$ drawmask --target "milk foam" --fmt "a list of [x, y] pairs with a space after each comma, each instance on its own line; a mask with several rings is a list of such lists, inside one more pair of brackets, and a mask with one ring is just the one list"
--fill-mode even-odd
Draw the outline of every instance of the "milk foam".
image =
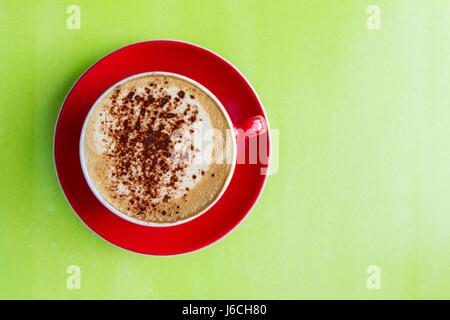
[[[171, 198], [179, 198], [195, 187], [201, 179], [203, 172], [207, 171], [210, 164], [214, 161], [213, 156], [213, 151], [224, 142], [220, 137], [214, 137], [214, 141], [206, 134], [214, 131], [210, 117], [199, 101], [187, 95], [182, 101], [182, 103], [170, 112], [180, 115], [189, 107], [196, 107], [198, 111], [197, 120], [192, 123], [189, 122], [188, 115], [182, 117], [185, 122], [179, 130], [170, 137], [176, 141], [172, 155], [171, 169], [175, 169], [176, 165], [182, 163], [184, 167], [184, 176], [178, 175], [179, 180], [176, 184], [176, 190], [171, 190]], [[101, 130], [102, 122], [111, 119], [106, 109], [98, 119], [95, 128], [96, 133], [95, 146], [97, 152], [102, 153], [107, 152], [107, 146], [112, 143], [111, 137]], [[155, 98], [168, 94], [175, 97], [181, 88], [173, 86], [165, 88], [165, 92], [155, 96]], [[165, 186], [161, 184], [159, 196], [154, 199], [154, 202], [159, 201], [168, 193]], [[125, 195], [131, 193], [128, 189], [118, 181], [118, 192]], [[170, 177], [170, 170], [163, 178], [163, 183], [169, 183]], [[144, 94], [144, 88], [136, 88], [136, 95]], [[110, 174], [116, 169], [111, 166], [109, 177], [112, 181], [117, 179]], [[132, 167], [133, 172], [140, 172], [141, 168]], [[186, 159], [182, 159], [186, 152], [190, 156]], [[136, 115], [139, 111], [139, 107], [135, 109]], [[137, 193], [143, 190], [136, 190]], [[193, 180], [193, 176], [198, 177]]]
[[125, 80], [115, 85], [97, 101], [86, 121], [82, 146], [83, 159], [92, 187], [109, 206], [122, 214], [141, 221], [159, 224], [186, 220], [211, 206], [223, 192], [232, 171], [235, 158], [235, 138], [229, 120], [218, 102], [201, 87], [176, 75], [153, 73], [149, 73]]

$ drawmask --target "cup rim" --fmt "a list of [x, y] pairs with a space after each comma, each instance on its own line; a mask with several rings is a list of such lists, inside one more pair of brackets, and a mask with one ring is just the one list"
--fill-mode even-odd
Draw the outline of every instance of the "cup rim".
[[[103, 92], [90, 108], [84, 120], [80, 136], [79, 145], [80, 164], [82, 169], [83, 175], [90, 189], [98, 200], [110, 211], [120, 217], [130, 222], [144, 226], [155, 227], [168, 227], [182, 224], [194, 220], [212, 208], [219, 200], [225, 192], [228, 187], [235, 170], [237, 154], [237, 141], [233, 131], [234, 125], [228, 113], [225, 108], [216, 96], [208, 89], [196, 81], [187, 77], [173, 72], [157, 71], [153, 71], [135, 74], [127, 77], [115, 83]], [[99, 193], [92, 183], [88, 173], [84, 159], [83, 144], [87, 123], [90, 116], [98, 102], [111, 90], [118, 85], [141, 76], [149, 75], [154, 74], [167, 75], [179, 78], [188, 82], [198, 87], [210, 97], [220, 108], [227, 121], [229, 127], [228, 129], [232, 131], [232, 156], [231, 167], [227, 177], [220, 191], [215, 198], [205, 209], [194, 215], [185, 219], [176, 221], [176, 222], [159, 223], [143, 221], [129, 216], [121, 212], [108, 203]]]

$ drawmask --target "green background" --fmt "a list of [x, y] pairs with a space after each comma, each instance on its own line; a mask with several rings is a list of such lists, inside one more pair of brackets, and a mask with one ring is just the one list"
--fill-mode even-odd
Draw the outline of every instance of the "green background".
[[[30, 1], [0, 0], [0, 298], [134, 298], [138, 299], [193, 298], [358, 298], [381, 299], [450, 298], [450, 142], [450, 1], [413, 0], [247, 1], [75, 1]], [[53, 164], [52, 143], [55, 121], [65, 95], [82, 72], [102, 56], [128, 43], [157, 38], [179, 39], [202, 45], [220, 54], [238, 67], [254, 86], [264, 104], [272, 129], [279, 129], [279, 152], [278, 171], [271, 175], [260, 200], [244, 223], [222, 241], [193, 254], [165, 258], [141, 256], [116, 248], [96, 236], [82, 224], [67, 204], [58, 184]], [[69, 30], [66, 26], [67, 8], [71, 3], [81, 7], [81, 30]], [[66, 286], [68, 265], [78, 265], [81, 269], [81, 290], [69, 290]], [[381, 29], [367, 29], [367, 6], [377, 4], [381, 10]], [[369, 265], [377, 265], [381, 270], [381, 290], [369, 290], [366, 285]]]

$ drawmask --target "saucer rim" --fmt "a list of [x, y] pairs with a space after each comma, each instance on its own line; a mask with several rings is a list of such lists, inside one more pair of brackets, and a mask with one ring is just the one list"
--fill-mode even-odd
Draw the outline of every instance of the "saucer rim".
[[[265, 108], [260, 98], [252, 85], [239, 69], [226, 59], [217, 53], [200, 45], [192, 43], [187, 41], [171, 39], [153, 39], [140, 41], [128, 44], [118, 48], [108, 53], [90, 65], [76, 80], [67, 93], [62, 103], [57, 116], [54, 129], [53, 140], [53, 164], [59, 186], [67, 203], [78, 218], [87, 228], [99, 238], [120, 249], [139, 255], [157, 257], [171, 257], [185, 255], [197, 252], [211, 246], [224, 239], [243, 223], [243, 221], [247, 218], [258, 202], [266, 185], [272, 162], [271, 150], [272, 144], [272, 138], [270, 132], [270, 125]], [[170, 254], [153, 254], [137, 252], [127, 248], [122, 247], [114, 243], [103, 237], [86, 224], [73, 207], [68, 199], [65, 191], [61, 184], [56, 164], [56, 157], [55, 142], [58, 124], [67, 99], [76, 85], [86, 74], [90, 70], [107, 57], [123, 49], [143, 43], [158, 42], [162, 41], [178, 43], [193, 46], [204, 50], [222, 60], [236, 71], [242, 79], [246, 82], [256, 98], [261, 108], [262, 112], [267, 124], [267, 135], [269, 143], [268, 148], [268, 162], [266, 168], [266, 173], [262, 184], [255, 199], [250, 207], [237, 224], [232, 227], [229, 231], [218, 237], [206, 244], [196, 249], [180, 253]], [[235, 175], [234, 171], [231, 178]]]

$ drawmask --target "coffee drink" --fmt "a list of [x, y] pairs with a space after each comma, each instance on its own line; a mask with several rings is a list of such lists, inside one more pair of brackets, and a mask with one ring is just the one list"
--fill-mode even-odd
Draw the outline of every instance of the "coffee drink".
[[168, 73], [148, 73], [124, 80], [106, 92], [95, 104], [86, 119], [81, 144], [82, 159], [86, 176], [98, 195], [113, 208], [121, 213], [138, 220], [157, 224], [178, 222], [192, 217], [206, 209], [220, 196], [231, 174], [235, 144], [231, 124], [218, 103], [205, 89], [186, 78]]

